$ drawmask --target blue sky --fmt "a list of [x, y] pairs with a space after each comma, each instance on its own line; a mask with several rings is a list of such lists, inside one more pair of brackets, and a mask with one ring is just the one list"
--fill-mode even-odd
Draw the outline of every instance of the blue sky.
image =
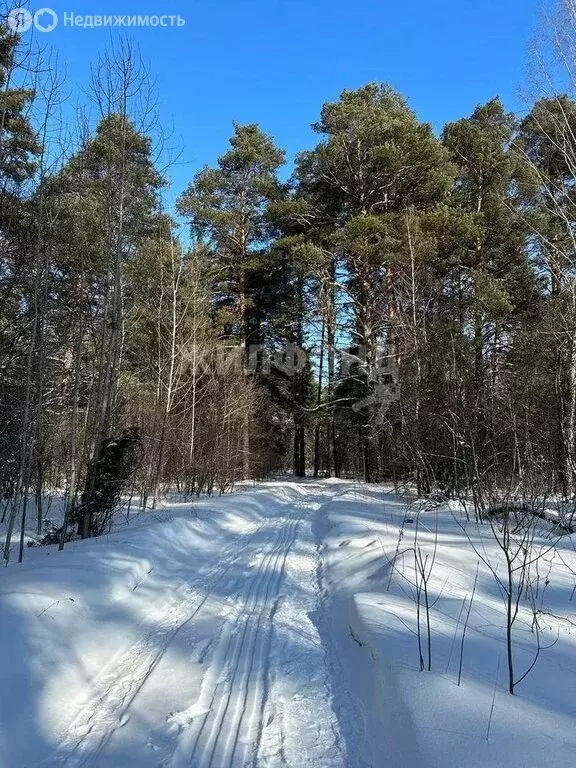
[[[355, 88], [369, 81], [387, 81], [407, 96], [417, 114], [440, 130], [444, 123], [469, 114], [477, 104], [499, 94], [509, 108], [521, 111], [526, 107], [521, 94], [527, 79], [528, 48], [538, 28], [540, 0], [357, 0], [194, 0], [188, 3], [159, 0], [81, 0], [44, 0], [61, 16], [65, 11], [80, 14], [181, 14], [187, 23], [180, 29], [138, 28], [128, 31], [148, 63], [158, 88], [160, 113], [183, 143], [182, 163], [170, 171], [174, 195], [181, 191], [198, 168], [211, 163], [226, 149], [233, 122], [258, 122], [287, 152], [290, 161], [298, 150], [312, 146], [315, 140], [309, 125], [317, 119], [322, 102], [336, 99], [343, 88]], [[61, 23], [55, 31], [39, 37], [57, 51], [68, 72], [68, 91], [75, 92], [86, 85], [91, 64], [118, 30], [64, 28]]]

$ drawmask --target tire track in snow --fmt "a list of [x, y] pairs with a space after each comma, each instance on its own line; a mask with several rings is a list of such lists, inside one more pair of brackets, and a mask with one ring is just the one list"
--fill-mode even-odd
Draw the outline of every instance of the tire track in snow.
[[[172, 719], [182, 727], [179, 744], [171, 760], [165, 765], [170, 768], [234, 768], [246, 765], [251, 755], [256, 755], [261, 731], [259, 723], [266, 693], [267, 662], [272, 634], [273, 620], [286, 560], [296, 538], [300, 519], [298, 514], [283, 525], [273, 547], [262, 558], [256, 573], [248, 581], [241, 599], [242, 606], [235, 619], [225, 625], [203, 682], [199, 699], [190, 709]], [[304, 503], [297, 503], [295, 511], [304, 507]]]
[[[195, 618], [227, 574], [253, 542], [249, 541], [238, 550], [234, 543], [226, 549], [222, 559], [230, 561], [224, 568], [219, 564], [208, 569], [204, 574], [202, 568], [197, 575], [208, 587], [203, 593], [189, 588], [189, 596], [169, 611], [159, 627], [133, 643], [118, 659], [114, 659], [103, 668], [92, 684], [94, 694], [87, 703], [83, 705], [68, 727], [54, 753], [39, 763], [37, 768], [82, 768], [91, 764], [102, 752], [116, 731], [126, 723], [129, 708], [179, 632]], [[250, 536], [264, 528], [263, 522]]]
[[257, 760], [250, 764], [252, 768], [345, 768], [349, 764], [335, 709], [330, 653], [319, 627], [323, 609], [324, 594], [318, 581], [318, 570], [321, 560], [316, 531], [317, 521], [323, 507], [331, 503], [335, 495], [335, 490], [310, 483], [304, 486], [308, 492], [307, 507], [312, 514], [303, 520], [299, 531], [298, 548], [291, 553], [286, 564], [286, 577], [291, 583], [275, 617], [274, 630], [275, 635], [270, 662], [271, 671], [270, 692], [261, 716], [262, 731]]

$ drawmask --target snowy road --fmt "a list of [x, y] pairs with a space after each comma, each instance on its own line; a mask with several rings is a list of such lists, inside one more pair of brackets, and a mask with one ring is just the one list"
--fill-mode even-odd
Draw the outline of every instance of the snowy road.
[[258, 562], [252, 567], [234, 607], [224, 624], [209, 663], [198, 698], [190, 709], [171, 718], [182, 729], [177, 750], [168, 764], [173, 768], [183, 768], [193, 765], [203, 768], [244, 766], [253, 755], [257, 757], [261, 730], [261, 724], [268, 681], [268, 665], [272, 641], [274, 616], [278, 603], [281, 584], [288, 557], [297, 537], [301, 514], [291, 513], [282, 517], [265, 532], [272, 542], [267, 550], [255, 556]]
[[[51, 753], [37, 765], [42, 767], [77, 768], [84, 766], [161, 766], [165, 768], [239, 768], [243, 766], [306, 766], [339, 768], [347, 765], [333, 706], [326, 653], [313, 617], [319, 617], [318, 554], [314, 533], [316, 514], [333, 494], [312, 485], [287, 484], [262, 500], [259, 519], [239, 524], [240, 530], [227, 533], [225, 546], [219, 548], [217, 560], [180, 575], [177, 598], [165, 602], [166, 594], [159, 590], [155, 604], [139, 599], [139, 609], [149, 615], [127, 648], [104, 665], [82, 692], [82, 703]], [[137, 601], [147, 581], [173, 580], [174, 562], [160, 561], [129, 599]], [[143, 741], [143, 720], [151, 724]], [[180, 553], [182, 568], [189, 567]]]
[[[338, 480], [312, 481], [270, 481], [217, 498], [177, 502], [117, 524], [110, 536], [70, 543], [62, 554], [54, 547], [32, 548], [21, 566], [12, 564], [0, 575], [0, 768], [460, 768], [537, 768], [544, 763], [554, 768], [571, 766], [576, 745], [573, 694], [576, 639], [572, 621], [552, 621], [552, 613], [571, 615], [576, 557], [572, 537], [563, 537], [544, 568], [551, 611], [542, 630], [547, 646], [516, 697], [506, 694], [504, 605], [489, 566], [479, 562], [450, 506], [426, 509], [414, 498], [396, 495], [389, 489]], [[413, 552], [416, 541], [434, 564], [429, 583], [431, 602], [431, 671], [420, 672]], [[533, 615], [525, 611], [514, 652], [520, 669], [527, 667], [534, 655]], [[502, 554], [487, 527], [470, 522], [470, 534], [494, 564]], [[473, 593], [460, 686], [458, 650], [463, 648], [462, 608]]]

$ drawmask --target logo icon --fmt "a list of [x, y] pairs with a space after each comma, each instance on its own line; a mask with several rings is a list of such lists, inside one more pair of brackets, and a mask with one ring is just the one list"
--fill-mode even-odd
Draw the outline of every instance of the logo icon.
[[55, 11], [49, 8], [42, 8], [34, 14], [34, 23], [37, 30], [44, 33], [50, 32], [54, 30], [58, 24], [58, 17]]
[[10, 11], [7, 18], [7, 25], [10, 30], [15, 33], [20, 33], [28, 31], [31, 27], [33, 23], [33, 16], [26, 8], [17, 8]]

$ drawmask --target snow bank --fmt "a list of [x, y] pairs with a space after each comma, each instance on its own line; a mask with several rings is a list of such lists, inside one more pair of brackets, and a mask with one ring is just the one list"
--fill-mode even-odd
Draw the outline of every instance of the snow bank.
[[[346, 735], [353, 747], [360, 765], [411, 768], [539, 767], [562, 768], [573, 765], [576, 752], [576, 663], [576, 642], [572, 594], [576, 564], [573, 537], [562, 537], [556, 549], [538, 565], [549, 584], [541, 600], [544, 650], [531, 674], [517, 687], [515, 697], [507, 693], [504, 602], [489, 568], [480, 560], [477, 585], [464, 644], [462, 682], [457, 685], [461, 638], [467, 607], [462, 611], [464, 599], [472, 595], [479, 552], [490, 563], [501, 569], [501, 554], [488, 526], [469, 524], [465, 535], [448, 507], [420, 513], [417, 506], [372, 486], [349, 487], [323, 508], [318, 525], [323, 544], [324, 580], [328, 597], [327, 614], [333, 645], [343, 661], [338, 672], [344, 677], [349, 695], [337, 701], [342, 719], [350, 723]], [[413, 546], [416, 536], [425, 558], [436, 558], [429, 584], [431, 608], [432, 671], [421, 671], [418, 650]], [[515, 660], [518, 674], [530, 665], [536, 645], [529, 615], [521, 613], [516, 627]], [[420, 615], [426, 664], [425, 614]]]
[[[569, 768], [576, 753], [576, 621], [572, 599], [576, 577], [575, 539], [566, 535], [539, 563], [539, 603], [543, 650], [536, 665], [512, 698], [506, 691], [505, 616], [502, 595], [487, 563], [502, 573], [501, 553], [487, 524], [467, 523], [458, 507], [424, 511], [413, 498], [401, 497], [383, 488], [333, 480], [318, 482], [271, 482], [220, 498], [164, 506], [132, 517], [129, 523], [119, 517], [110, 536], [70, 543], [62, 554], [55, 547], [27, 548], [24, 565], [12, 564], [0, 574], [0, 768], [133, 768], [190, 765], [192, 741], [236, 768], [246, 754], [254, 766], [304, 768], [521, 768]], [[432, 671], [420, 671], [415, 592], [414, 555], [415, 540], [427, 564], [434, 561], [429, 580]], [[516, 623], [514, 652], [518, 677], [530, 665], [536, 648], [531, 614], [522, 606]], [[463, 624], [475, 589], [464, 646], [461, 685], [457, 686]], [[420, 616], [423, 660], [427, 663], [425, 613]], [[238, 725], [237, 740], [230, 735], [229, 721]]]
[[[54, 768], [56, 762], [49, 756], [61, 741], [70, 742], [79, 735], [73, 732], [75, 718], [83, 711], [83, 721], [111, 716], [105, 709], [121, 704], [122, 690], [114, 697], [109, 694], [119, 667], [133, 667], [132, 681], [140, 686], [158, 648], [163, 649], [185, 615], [204, 599], [211, 571], [224, 571], [242, 551], [244, 537], [257, 530], [275, 509], [295, 499], [289, 484], [277, 484], [273, 493], [264, 489], [186, 504], [175, 504], [133, 517], [129, 525], [119, 520], [112, 534], [98, 539], [72, 542], [60, 553], [55, 546], [27, 549], [22, 566], [13, 562], [0, 573], [0, 767], [5, 768], [45, 765]], [[122, 768], [130, 764], [128, 760], [122, 760]]]

